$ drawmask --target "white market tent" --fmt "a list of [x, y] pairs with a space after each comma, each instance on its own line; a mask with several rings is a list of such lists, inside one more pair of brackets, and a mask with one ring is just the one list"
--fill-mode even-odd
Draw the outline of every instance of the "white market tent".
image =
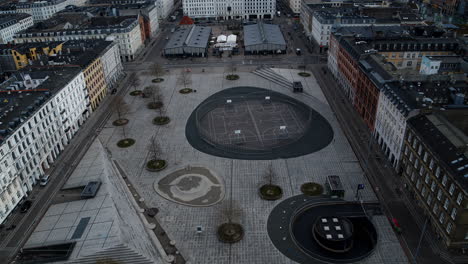
[[227, 43], [233, 44], [237, 42], [237, 36], [233, 34], [232, 34], [228, 36], [227, 39]]
[[219, 35], [217, 38], [217, 43], [221, 43], [226, 42], [227, 38], [225, 35]]

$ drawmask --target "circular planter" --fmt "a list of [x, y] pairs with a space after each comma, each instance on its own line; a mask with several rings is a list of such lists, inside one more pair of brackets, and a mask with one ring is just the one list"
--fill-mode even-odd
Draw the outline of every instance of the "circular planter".
[[122, 126], [128, 124], [129, 120], [127, 119], [125, 119], [121, 118], [123, 119], [118, 119], [112, 122], [114, 123], [111, 123], [115, 126]]
[[243, 239], [244, 234], [244, 230], [242, 226], [242, 225], [235, 223], [224, 223], [219, 226], [217, 230], [218, 239], [222, 242], [227, 243], [235, 243]]
[[133, 91], [129, 93], [131, 97], [132, 96], [138, 96], [142, 94], [142, 91], [140, 90], [136, 90], [134, 91]]
[[123, 139], [117, 142], [117, 146], [121, 148], [126, 148], [132, 146], [135, 142], [135, 140], [130, 138], [125, 138], [127, 139]]
[[312, 182], [308, 182], [301, 185], [301, 192], [305, 194], [305, 195], [314, 196], [321, 195], [323, 192], [323, 188], [320, 184]]
[[304, 72], [299, 72], [298, 75], [302, 77], [309, 77], [312, 75], [310, 73]]
[[179, 89], [179, 93], [183, 94], [187, 94], [192, 92], [193, 90], [189, 88], [184, 88], [180, 90]]
[[156, 78], [151, 81], [154, 83], [159, 83], [164, 81], [164, 79], [162, 78]]
[[163, 102], [151, 102], [147, 104], [147, 108], [150, 109], [158, 109], [162, 107], [164, 105]]
[[153, 124], [158, 125], [165, 125], [169, 123], [170, 122], [170, 118], [166, 116], [160, 116], [153, 119]]
[[239, 75], [233, 74], [229, 74], [231, 75], [227, 75], [226, 78], [228, 80], [238, 80], [240, 78]]
[[282, 190], [280, 186], [267, 184], [260, 187], [259, 192], [260, 197], [265, 200], [277, 200], [281, 198], [282, 196]]
[[157, 172], [162, 170], [166, 168], [167, 166], [167, 162], [164, 160], [156, 159], [158, 160], [152, 160], [148, 161], [146, 165], [146, 169], [153, 172]]

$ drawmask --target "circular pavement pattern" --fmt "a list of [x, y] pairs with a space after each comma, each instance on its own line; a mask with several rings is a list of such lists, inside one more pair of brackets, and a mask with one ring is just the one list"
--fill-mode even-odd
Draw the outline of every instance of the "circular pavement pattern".
[[155, 191], [164, 198], [174, 202], [190, 206], [210, 206], [219, 202], [224, 198], [225, 190], [221, 179], [209, 169], [202, 167], [189, 167], [177, 170], [167, 175], [154, 183]]
[[[377, 242], [377, 232], [371, 222], [367, 217], [359, 203], [349, 202], [337, 199], [331, 199], [324, 197], [312, 197], [304, 195], [299, 195], [287, 199], [278, 204], [272, 211], [269, 216], [267, 223], [267, 229], [269, 237], [277, 249], [290, 259], [299, 263], [350, 263], [359, 261], [368, 257], [373, 253]], [[353, 244], [352, 248], [348, 251], [340, 253], [330, 251], [325, 249], [317, 243], [313, 236], [313, 232], [314, 224], [319, 217], [329, 217], [336, 215], [348, 219], [354, 227]]]
[[325, 118], [305, 104], [293, 98], [280, 93], [260, 88], [248, 87], [236, 87], [221, 91], [211, 96], [199, 105], [190, 116], [186, 126], [186, 136], [190, 144], [198, 150], [211, 155], [229, 158], [251, 160], [265, 160], [296, 157], [312, 153], [320, 150], [327, 146], [332, 141], [334, 134], [332, 128]]

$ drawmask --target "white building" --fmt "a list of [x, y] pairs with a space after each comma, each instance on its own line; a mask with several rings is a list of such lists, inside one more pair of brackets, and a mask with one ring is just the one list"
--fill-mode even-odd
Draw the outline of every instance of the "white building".
[[[31, 28], [15, 35], [15, 43], [49, 42], [54, 41], [81, 40], [105, 39], [112, 35], [119, 46], [121, 59], [123, 61], [132, 61], [143, 46], [142, 38], [139, 20], [139, 16], [122, 16], [120, 17], [94, 17], [90, 19], [92, 25], [95, 18], [100, 23], [108, 23], [103, 26], [98, 25], [95, 27], [83, 27], [78, 30], [73, 28], [57, 29], [41, 29]], [[79, 20], [76, 25], [80, 25]]]
[[0, 44], [7, 44], [13, 42], [13, 38], [16, 33], [24, 30], [32, 26], [33, 26], [33, 19], [31, 15], [27, 14], [11, 14], [7, 15], [0, 16]]
[[17, 75], [17, 79], [4, 84], [2, 88], [10, 91], [0, 95], [3, 103], [1, 107], [0, 126], [0, 223], [2, 223], [20, 201], [27, 195], [42, 176], [46, 175], [51, 165], [89, 115], [87, 108], [89, 101], [83, 74], [79, 69], [67, 69], [55, 72], [37, 72]]
[[[108, 89], [114, 88], [118, 84], [117, 82], [123, 74], [123, 66], [121, 62], [120, 56], [120, 52], [119, 47], [116, 42], [112, 42], [114, 43], [106, 49], [101, 56], [101, 61], [103, 65], [104, 76], [105, 76]], [[112, 41], [113, 37], [106, 39], [107, 40]]]
[[395, 169], [399, 167], [406, 130], [407, 120], [419, 113], [419, 109], [414, 109], [413, 106], [408, 105], [406, 101], [402, 99], [399, 94], [400, 87], [399, 83], [385, 84], [383, 89], [379, 94], [379, 98], [376, 115], [374, 135], [379, 145], [382, 149], [386, 157], [391, 163]]
[[291, 9], [294, 13], [299, 14], [301, 10], [301, 2], [303, 1], [299, 0], [289, 0], [289, 5]]
[[272, 18], [276, 11], [276, 0], [219, 0], [183, 0], [183, 14], [195, 19], [204, 18], [229, 19], [269, 18]]
[[48, 19], [58, 12], [64, 9], [69, 5], [73, 5], [82, 6], [87, 2], [84, 0], [41, 0], [43, 1], [25, 2], [20, 2], [13, 4], [9, 6], [4, 6], [0, 8], [0, 14], [25, 13], [32, 15], [34, 21], [40, 21]]
[[160, 19], [164, 19], [168, 17], [170, 14], [174, 6], [174, 0], [156, 0], [155, 3], [156, 7], [157, 5], [158, 16]]

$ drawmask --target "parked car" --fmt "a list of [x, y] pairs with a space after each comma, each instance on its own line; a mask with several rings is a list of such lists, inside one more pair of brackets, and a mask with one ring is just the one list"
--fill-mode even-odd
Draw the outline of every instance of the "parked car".
[[32, 204], [32, 202], [33, 201], [28, 200], [24, 201], [21, 205], [20, 209], [21, 213], [26, 213], [28, 211]]
[[117, 91], [117, 89], [115, 87], [111, 92], [111, 94], [115, 94]]
[[49, 175], [44, 175], [44, 176], [40, 178], [39, 183], [40, 186], [46, 186], [48, 184], [49, 180]]

